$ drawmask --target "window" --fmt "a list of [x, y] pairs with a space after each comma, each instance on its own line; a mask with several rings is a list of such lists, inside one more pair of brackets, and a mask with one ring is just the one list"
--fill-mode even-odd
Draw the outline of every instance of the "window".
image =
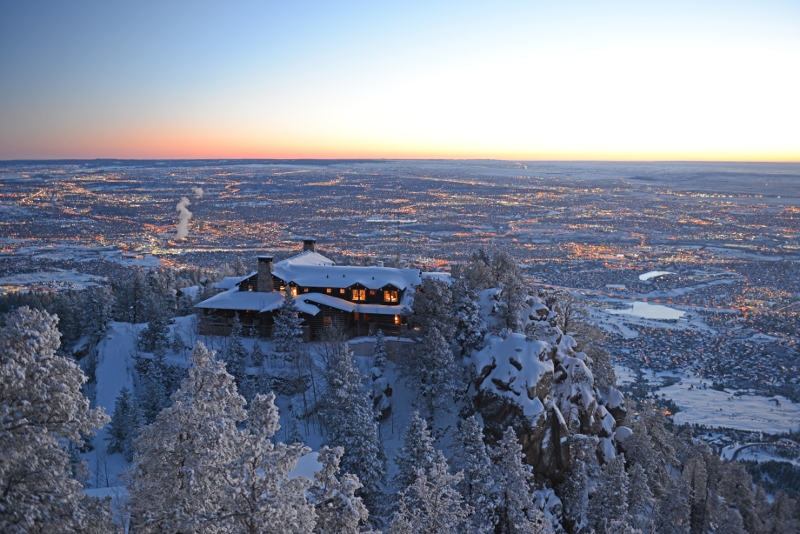
[[384, 301], [387, 302], [398, 302], [399, 298], [398, 297], [398, 291], [396, 290], [385, 290], [384, 293]]
[[291, 293], [293, 296], [297, 296], [298, 294], [298, 289], [296, 286], [292, 286], [291, 289]]
[[354, 320], [358, 321], [359, 319], [359, 312], [354, 312]]
[[332, 294], [332, 290], [331, 288], [327, 288], [326, 291], [326, 293], [330, 294], [331, 292]]
[[308, 288], [306, 286], [304, 289], [303, 287], [303, 292], [306, 293], [308, 292]]
[[354, 289], [352, 292], [354, 302], [355, 301], [365, 301], [366, 299], [366, 290], [364, 289]]
[[369, 294], [372, 296], [374, 296], [376, 292], [374, 291], [376, 290], [369, 290]]
[[326, 327], [330, 327], [331, 325], [331, 317], [326, 315], [324, 316], [323, 317], [323, 326]]
[[345, 294], [345, 290], [346, 289], [342, 288], [339, 290], [340, 294]]
[[281, 285], [279, 289], [281, 290], [279, 291], [283, 291], [285, 290], [285, 286], [283, 285]]
[[400, 315], [394, 315], [394, 323], [395, 325], [399, 325], [402, 324], [402, 320]]

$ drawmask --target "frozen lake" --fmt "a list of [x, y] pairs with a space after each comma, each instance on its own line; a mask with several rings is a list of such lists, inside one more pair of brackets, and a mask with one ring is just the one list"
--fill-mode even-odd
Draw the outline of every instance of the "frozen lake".
[[652, 304], [641, 302], [634, 302], [630, 308], [621, 310], [606, 310], [608, 313], [616, 315], [630, 315], [647, 319], [680, 319], [685, 313], [685, 312], [661, 305]]

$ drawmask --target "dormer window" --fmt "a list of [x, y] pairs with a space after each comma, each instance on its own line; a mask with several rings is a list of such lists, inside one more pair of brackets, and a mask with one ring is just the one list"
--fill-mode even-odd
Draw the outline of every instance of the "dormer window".
[[385, 290], [384, 293], [384, 302], [398, 303], [399, 299], [399, 292], [396, 290]]
[[353, 289], [352, 292], [352, 297], [354, 301], [365, 301], [366, 299], [366, 290], [364, 289]]

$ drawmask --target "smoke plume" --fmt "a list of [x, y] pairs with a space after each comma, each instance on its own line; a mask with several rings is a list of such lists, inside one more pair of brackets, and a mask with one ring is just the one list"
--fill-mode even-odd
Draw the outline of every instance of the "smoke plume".
[[181, 201], [177, 204], [176, 209], [179, 213], [179, 221], [177, 226], [176, 239], [185, 239], [188, 235], [188, 223], [192, 216], [192, 214], [187, 208], [190, 204], [189, 198], [181, 197]]
[[204, 193], [202, 187], [193, 187], [192, 190], [194, 194], [198, 197], [203, 197]]

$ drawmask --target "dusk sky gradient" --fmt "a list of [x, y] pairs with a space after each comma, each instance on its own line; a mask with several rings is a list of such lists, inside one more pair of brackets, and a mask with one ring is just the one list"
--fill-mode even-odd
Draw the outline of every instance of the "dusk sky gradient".
[[523, 159], [800, 161], [800, 5], [799, 1], [575, 2], [100, 2], [0, 1], [0, 159], [79, 158], [482, 158]]

